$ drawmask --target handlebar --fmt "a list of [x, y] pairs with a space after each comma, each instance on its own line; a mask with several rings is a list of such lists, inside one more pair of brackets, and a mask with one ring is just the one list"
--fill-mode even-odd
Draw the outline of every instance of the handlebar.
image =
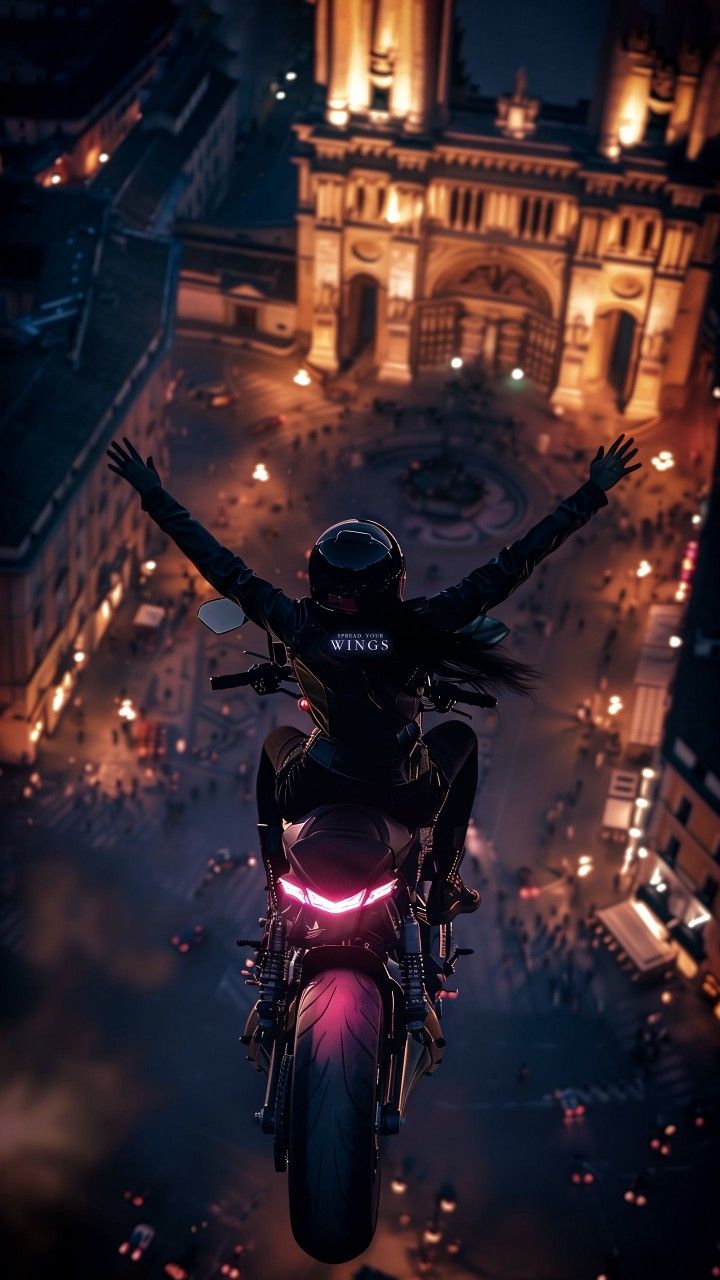
[[213, 691], [234, 688], [248, 685], [252, 683], [253, 672], [249, 671], [245, 672], [216, 676], [212, 676], [210, 679], [211, 688]]
[[246, 686], [251, 686], [255, 692], [261, 695], [272, 693], [277, 691], [290, 693], [290, 691], [279, 689], [283, 679], [295, 679], [291, 666], [272, 662], [254, 663], [249, 670], [245, 672], [210, 677], [211, 690], [215, 691]]

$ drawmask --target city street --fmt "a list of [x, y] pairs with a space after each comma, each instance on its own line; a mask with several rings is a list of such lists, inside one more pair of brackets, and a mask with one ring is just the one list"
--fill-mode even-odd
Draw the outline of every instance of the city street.
[[[20, 1252], [13, 1278], [32, 1280], [49, 1260], [71, 1262], [77, 1280], [109, 1276], [161, 1277], [165, 1263], [192, 1260], [198, 1280], [219, 1276], [231, 1249], [241, 1243], [243, 1280], [348, 1280], [366, 1263], [402, 1280], [422, 1274], [490, 1280], [702, 1280], [717, 1258], [708, 1204], [717, 1193], [720, 1027], [680, 976], [647, 991], [633, 984], [595, 932], [591, 910], [624, 896], [618, 880], [623, 847], [599, 838], [610, 772], [624, 761], [608, 752], [608, 730], [595, 722], [586, 734], [575, 711], [586, 697], [608, 726], [607, 699], [618, 694], [626, 708], [613, 724], [623, 738], [648, 604], [670, 600], [704, 475], [690, 455], [707, 447], [699, 417], [679, 441], [669, 421], [638, 437], [643, 470], [609, 493], [609, 503], [495, 613], [510, 626], [509, 649], [544, 673], [535, 701], [508, 696], [495, 712], [473, 712], [484, 767], [463, 872], [483, 896], [480, 911], [457, 926], [458, 944], [475, 948], [458, 966], [458, 999], [444, 1001], [445, 1062], [417, 1091], [401, 1136], [385, 1141], [385, 1178], [378, 1235], [364, 1258], [335, 1268], [312, 1262], [294, 1244], [287, 1224], [286, 1181], [272, 1170], [272, 1146], [252, 1120], [265, 1089], [238, 1040], [254, 998], [240, 971], [250, 952], [234, 939], [256, 937], [265, 899], [255, 830], [254, 773], [263, 735], [277, 723], [309, 724], [289, 698], [258, 699], [248, 690], [211, 694], [208, 674], [244, 669], [265, 639], [253, 624], [227, 637], [213, 637], [194, 617], [211, 590], [156, 530], [154, 570], [124, 600], [53, 737], [42, 742], [36, 765], [0, 777], [6, 832], [5, 887], [0, 906], [0, 958], [11, 1001], [4, 1028], [7, 1049], [0, 1104], [12, 1157]], [[320, 530], [346, 514], [378, 518], [396, 531], [409, 560], [407, 597], [439, 591], [494, 555], [584, 482], [595, 450], [618, 435], [614, 421], [554, 421], [529, 385], [494, 384], [482, 400], [461, 380], [452, 396], [439, 378], [398, 391], [364, 382], [345, 409], [293, 381], [298, 362], [178, 338], [173, 354], [178, 387], [168, 411], [170, 471], [159, 467], [164, 486], [260, 574], [297, 597], [305, 593], [306, 553]], [[429, 456], [441, 442], [431, 405], [444, 407], [449, 445], [501, 494], [487, 522], [468, 522], [444, 540], [405, 506], [399, 480], [412, 459]], [[140, 759], [117, 713], [122, 697], [166, 728], [167, 756], [154, 765]], [[117, 1250], [137, 1221], [153, 1225], [155, 1237], [135, 1269]], [[165, 621], [143, 648], [131, 622], [141, 601], [167, 608]], [[417, 1253], [439, 1188], [450, 1182], [458, 1204]], [[651, 1062], [637, 1053], [638, 1032], [656, 1012], [668, 1034]], [[192, 392], [221, 383], [235, 400], [226, 408], [206, 408]], [[181, 955], [170, 938], [199, 923], [206, 929], [204, 945]], [[241, 861], [200, 889], [209, 859], [222, 849]], [[623, 1195], [640, 1170], [648, 1170], [647, 1206], [631, 1205]], [[646, 553], [636, 530], [677, 504]], [[649, 1146], [659, 1124], [677, 1125], [667, 1156]], [[673, 439], [676, 466], [659, 474], [649, 459]], [[555, 1091], [571, 1089], [584, 1114], [565, 1120]], [[539, 895], [518, 897], [520, 867], [531, 867]], [[402, 412], [373, 413], [372, 399], [391, 395]], [[641, 553], [653, 563], [650, 583], [635, 576]], [[256, 436], [252, 426], [277, 413], [284, 421]], [[593, 1179], [577, 1185], [571, 1173], [583, 1159]], [[408, 1189], [395, 1193], [389, 1182], [402, 1168]], [[693, 1124], [694, 1099], [702, 1101], [705, 1125]], [[576, 877], [582, 856], [591, 858], [591, 875]], [[541, 433], [551, 435], [549, 451], [537, 451]], [[270, 479], [252, 478], [261, 463]]]

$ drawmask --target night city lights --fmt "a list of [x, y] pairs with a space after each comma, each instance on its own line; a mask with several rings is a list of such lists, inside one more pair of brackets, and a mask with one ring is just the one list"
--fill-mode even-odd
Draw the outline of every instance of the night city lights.
[[715, 1202], [720, 1124], [720, 94], [718, 5], [706, 0], [505, 0], [92, 0], [76, 5], [0, 2], [1, 523], [0, 874], [0, 1173], [3, 1276], [18, 1280], [540, 1280], [703, 1280], [720, 1274]]

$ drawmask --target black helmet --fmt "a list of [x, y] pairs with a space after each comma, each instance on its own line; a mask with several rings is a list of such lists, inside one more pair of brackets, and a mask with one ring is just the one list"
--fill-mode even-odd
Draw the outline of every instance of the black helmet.
[[406, 579], [405, 557], [397, 540], [392, 533], [376, 521], [350, 518], [332, 525], [317, 539], [310, 556], [308, 570], [311, 598], [325, 608], [355, 612], [389, 598], [401, 599]]

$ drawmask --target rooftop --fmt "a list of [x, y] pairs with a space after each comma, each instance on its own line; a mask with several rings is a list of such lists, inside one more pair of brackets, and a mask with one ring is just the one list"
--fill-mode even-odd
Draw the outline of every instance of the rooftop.
[[212, 235], [203, 235], [189, 230], [181, 233], [183, 244], [182, 270], [217, 278], [223, 290], [246, 284], [258, 293], [273, 299], [295, 302], [296, 293], [296, 262], [294, 252], [286, 249], [275, 249], [269, 246], [236, 245], [230, 236], [214, 229]]
[[36, 341], [24, 344], [3, 343], [0, 353], [0, 404], [7, 406], [0, 420], [0, 445], [4, 463], [0, 485], [0, 545], [5, 551], [6, 565], [16, 567], [32, 555], [44, 524], [51, 519], [68, 483], [77, 482], [91, 454], [104, 446], [105, 438], [94, 438], [101, 421], [147, 364], [151, 346], [158, 353], [171, 331], [174, 296], [172, 286], [177, 266], [177, 247], [167, 240], [105, 228], [91, 285], [85, 300], [81, 326], [75, 339], [78, 348], [76, 361], [66, 346], [49, 348]]
[[128, 77], [135, 76], [138, 67], [164, 40], [176, 19], [176, 7], [171, 0], [126, 0], [121, 4], [108, 0], [104, 4], [88, 7], [86, 18], [74, 15], [71, 22], [66, 16], [30, 21], [12, 18], [0, 21], [0, 39], [6, 51], [16, 50], [18, 59], [36, 69], [37, 79], [32, 83], [0, 82], [0, 116], [69, 121], [85, 118]]
[[183, 169], [236, 88], [236, 83], [213, 69], [204, 69], [203, 76], [207, 76], [207, 86], [183, 128], [176, 134], [162, 127], [148, 128], [144, 122], [135, 126], [108, 163], [98, 174], [92, 189], [109, 195], [126, 225], [140, 229], [152, 228], [166, 207], [170, 219], [186, 182]]

